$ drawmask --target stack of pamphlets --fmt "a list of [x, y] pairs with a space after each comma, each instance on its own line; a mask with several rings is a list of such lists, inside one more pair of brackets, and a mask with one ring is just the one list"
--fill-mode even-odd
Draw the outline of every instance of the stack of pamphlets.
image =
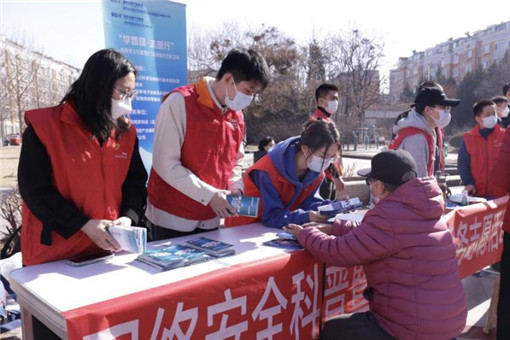
[[269, 246], [279, 248], [290, 250], [302, 250], [304, 249], [299, 243], [293, 236], [293, 235], [287, 232], [281, 232], [277, 234], [277, 238], [269, 241], [264, 242], [263, 244]]
[[138, 253], [142, 253], [146, 250], [147, 238], [147, 229], [142, 227], [127, 226], [119, 225], [113, 225], [108, 228], [108, 231], [119, 244], [121, 247], [121, 249], [130, 252]]
[[257, 217], [258, 213], [259, 199], [258, 197], [254, 197], [235, 195], [227, 195], [227, 200], [232, 207], [234, 207], [240, 216]]
[[212, 256], [218, 257], [222, 257], [231, 255], [235, 254], [235, 250], [232, 245], [224, 242], [215, 240], [205, 237], [200, 237], [187, 241], [187, 245], [194, 248], [202, 251]]
[[328, 204], [324, 205], [318, 207], [318, 212], [322, 215], [330, 216], [334, 216], [340, 213], [346, 213], [361, 208], [363, 204], [358, 197], [354, 197], [350, 199], [342, 201], [335, 201]]
[[204, 252], [188, 246], [179, 244], [175, 244], [164, 248], [158, 249], [148, 250], [138, 256], [136, 259], [147, 264], [163, 270], [168, 270], [193, 264], [207, 261], [212, 258]]

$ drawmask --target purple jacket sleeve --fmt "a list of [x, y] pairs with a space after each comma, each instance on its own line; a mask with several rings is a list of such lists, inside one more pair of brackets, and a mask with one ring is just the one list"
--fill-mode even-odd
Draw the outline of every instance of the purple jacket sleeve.
[[362, 265], [387, 256], [395, 250], [393, 230], [384, 217], [372, 214], [360, 224], [347, 230], [349, 225], [355, 225], [350, 222], [344, 221], [336, 221], [332, 232], [340, 236], [330, 236], [325, 234], [314, 228], [306, 228], [299, 233], [298, 240], [313, 256], [330, 265], [346, 267], [357, 265]]
[[358, 226], [358, 224], [354, 222], [351, 221], [336, 219], [333, 225], [332, 231], [332, 235], [337, 236], [342, 236], [350, 232], [353, 228]]
[[508, 170], [510, 167], [510, 128], [507, 128], [505, 134], [500, 150], [496, 158], [496, 162], [491, 174], [491, 180], [493, 180], [495, 184], [503, 188], [506, 192], [510, 192], [510, 173]]

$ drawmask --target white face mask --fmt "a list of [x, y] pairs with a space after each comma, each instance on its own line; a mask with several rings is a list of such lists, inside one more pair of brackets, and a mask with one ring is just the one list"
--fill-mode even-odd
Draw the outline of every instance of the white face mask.
[[328, 105], [325, 109], [328, 113], [333, 114], [338, 110], [338, 101], [336, 100], [331, 100], [333, 101], [328, 101]]
[[494, 115], [490, 115], [492, 116], [483, 117], [482, 120], [483, 127], [486, 128], [490, 129], [494, 128], [497, 123], [497, 117]]
[[508, 106], [504, 108], [501, 113], [501, 117], [507, 118], [506, 117], [509, 115], [510, 109]]
[[332, 160], [331, 158], [323, 159], [315, 155], [312, 155], [311, 160], [307, 160], [307, 165], [310, 170], [321, 173], [322, 172], [330, 165]]
[[226, 85], [225, 89], [226, 93], [225, 99], [225, 103], [227, 107], [233, 110], [238, 111], [242, 110], [248, 106], [249, 106], [251, 102], [253, 99], [253, 95], [247, 95], [243, 93], [238, 91], [235, 82], [236, 81], [232, 78], [234, 86], [235, 91], [236, 93], [234, 99], [231, 100], [228, 94], [228, 89]]
[[112, 98], [111, 110], [112, 118], [115, 120], [122, 116], [123, 115], [131, 112], [132, 111], [131, 98], [126, 98], [122, 100], [116, 100]]
[[439, 111], [439, 118], [437, 119], [433, 117], [431, 118], [434, 120], [438, 127], [442, 129], [446, 127], [449, 123], [451, 119], [451, 114], [445, 110], [439, 110], [433, 109], [436, 110], [438, 113]]

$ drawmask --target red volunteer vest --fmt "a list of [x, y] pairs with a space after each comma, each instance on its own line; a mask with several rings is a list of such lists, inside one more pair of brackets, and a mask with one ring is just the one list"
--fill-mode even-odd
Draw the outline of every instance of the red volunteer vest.
[[499, 197], [507, 194], [501, 188], [493, 184], [494, 183], [489, 177], [494, 166], [496, 157], [502, 144], [505, 132], [499, 125], [496, 125], [493, 132], [485, 140], [480, 134], [478, 125], [463, 135], [463, 137], [467, 152], [471, 155], [470, 162], [471, 174], [475, 182], [476, 196], [487, 197]]
[[[185, 137], [181, 150], [181, 162], [183, 166], [191, 171], [203, 181], [218, 189], [227, 189], [231, 175], [237, 160], [237, 156], [243, 139], [244, 123], [242, 111], [227, 110], [224, 114], [214, 103], [208, 92], [206, 83], [203, 78], [199, 83], [181, 87], [175, 90], [182, 94], [185, 101], [187, 121]], [[171, 214], [184, 218], [194, 220], [207, 220], [216, 216], [212, 209], [192, 199], [168, 184], [158, 174], [152, 167], [148, 187], [148, 198], [152, 205]]]
[[[420, 129], [412, 127], [408, 127], [400, 130], [396, 136], [388, 146], [389, 149], [398, 149], [404, 139], [410, 136], [417, 134], [422, 134], [426, 139], [428, 147], [429, 153], [428, 161], [427, 166], [427, 175], [431, 177], [434, 173], [434, 153], [435, 147], [433, 137], [424, 131]], [[438, 148], [439, 150], [440, 159], [443, 159], [442, 153], [443, 155], [442, 148]], [[442, 133], [437, 133], [441, 135], [442, 140]]]
[[[118, 217], [122, 199], [122, 185], [128, 173], [137, 132], [133, 126], [116, 141], [113, 132], [101, 147], [99, 143], [85, 127], [80, 118], [69, 102], [55, 107], [34, 110], [25, 112], [26, 123], [32, 126], [41, 142], [45, 147], [51, 162], [53, 186], [67, 200], [75, 205], [84, 215], [94, 219], [104, 219], [113, 220]], [[51, 231], [51, 245], [41, 244], [42, 223], [29, 209], [26, 204], [22, 206], [22, 222], [21, 245], [24, 265], [32, 265], [66, 258], [100, 249], [80, 230], [67, 240], [54, 231]]]
[[[269, 176], [274, 187], [275, 187], [279, 194], [283, 204], [289, 211], [297, 210], [308, 197], [317, 189], [324, 177], [324, 174], [320, 174], [316, 180], [309, 185], [303, 188], [298, 197], [292, 200], [296, 191], [296, 187], [281, 175], [274, 165], [270, 157], [269, 156], [265, 156], [252, 166], [247, 171], [243, 178], [244, 182], [246, 196], [257, 197], [261, 197], [260, 191], [251, 178], [250, 173], [254, 170], [258, 170], [265, 171]], [[261, 199], [259, 202], [258, 214], [257, 218], [239, 216], [241, 217], [227, 218], [225, 221], [225, 226], [229, 227], [241, 225], [258, 222], [262, 220], [263, 206]]]

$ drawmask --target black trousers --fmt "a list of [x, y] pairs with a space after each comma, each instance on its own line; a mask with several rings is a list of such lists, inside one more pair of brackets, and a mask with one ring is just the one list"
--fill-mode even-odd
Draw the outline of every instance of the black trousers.
[[329, 319], [325, 324], [322, 331], [321, 340], [395, 340], [395, 338], [388, 334], [379, 324], [371, 312], [361, 312], [363, 313], [358, 313], [342, 315]]
[[503, 242], [503, 251], [500, 266], [500, 284], [497, 317], [497, 340], [506, 340], [510, 339], [510, 234], [504, 231]]

